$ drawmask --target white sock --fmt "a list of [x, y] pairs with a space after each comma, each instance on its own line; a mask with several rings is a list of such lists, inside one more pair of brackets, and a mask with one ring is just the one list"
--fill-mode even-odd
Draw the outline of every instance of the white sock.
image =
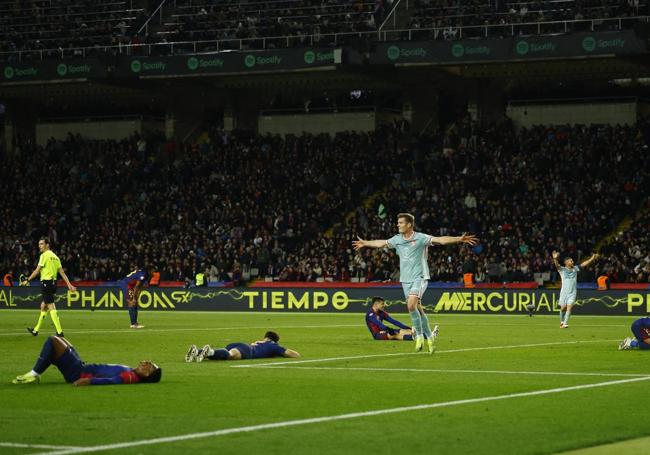
[[39, 376], [39, 374], [33, 370], [31, 370], [28, 374], [32, 376]]

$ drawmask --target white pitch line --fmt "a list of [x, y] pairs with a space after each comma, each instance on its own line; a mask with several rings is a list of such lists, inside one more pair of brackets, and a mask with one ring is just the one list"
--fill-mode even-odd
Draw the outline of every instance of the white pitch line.
[[437, 373], [499, 374], [504, 375], [540, 375], [563, 376], [585, 376], [608, 377], [649, 377], [650, 373], [641, 374], [623, 373], [589, 372], [566, 372], [544, 371], [520, 371], [498, 370], [480, 370], [458, 369], [434, 369], [402, 368], [338, 367], [297, 366], [285, 365], [275, 366], [270, 365], [257, 368], [274, 369], [293, 369], [316, 370], [333, 370], [356, 371], [385, 371], [408, 372]]
[[503, 400], [515, 398], [553, 394], [571, 391], [602, 387], [650, 380], [650, 376], [644, 377], [556, 388], [509, 394], [474, 398], [393, 408], [303, 419], [231, 428], [205, 432], [119, 443], [102, 445], [50, 452], [46, 452], [39, 455], [63, 455], [121, 449], [149, 445], [168, 443], [242, 433], [248, 433], [263, 430], [292, 427], [312, 424], [377, 416], [382, 415], [416, 411], [493, 401]]
[[45, 449], [59, 450], [66, 449], [80, 449], [83, 447], [75, 446], [56, 445], [34, 444], [15, 443], [7, 442], [0, 442], [0, 447], [24, 448]]
[[[324, 358], [318, 359], [299, 360], [278, 362], [271, 362], [255, 364], [235, 365], [230, 366], [233, 368], [251, 368], [262, 367], [270, 365], [292, 365], [308, 363], [317, 363], [344, 360], [349, 360], [384, 357], [416, 355], [429, 355], [426, 353], [421, 353], [411, 352], [409, 353], [396, 353], [350, 356]], [[540, 343], [513, 345], [505, 345], [455, 349], [445, 350], [438, 350], [435, 354], [490, 350], [511, 349], [533, 347], [537, 347], [572, 344], [613, 342], [620, 341], [618, 338], [611, 340], [596, 340], [574, 341]]]
[[[294, 329], [327, 328], [347, 328], [354, 327], [359, 328], [359, 324], [338, 324], [334, 325], [312, 325], [290, 326], [274, 326], [244, 327], [225, 327], [203, 328], [182, 328], [160, 329], [144, 329], [140, 330], [128, 329], [122, 329], [106, 330], [102, 329], [82, 330], [66, 330], [66, 333], [73, 334], [92, 334], [115, 333], [132, 333], [165, 332], [206, 331], [233, 330], [268, 330], [269, 328], [282, 329]], [[20, 332], [0, 333], [0, 336], [8, 336], [25, 335], [26, 332]]]

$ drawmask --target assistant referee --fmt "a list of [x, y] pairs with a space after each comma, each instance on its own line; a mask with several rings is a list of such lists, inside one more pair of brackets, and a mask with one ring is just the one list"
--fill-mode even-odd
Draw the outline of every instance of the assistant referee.
[[57, 336], [62, 337], [64, 336], [54, 301], [57, 284], [57, 273], [65, 280], [69, 291], [76, 291], [76, 287], [73, 286], [62, 268], [60, 260], [56, 254], [50, 250], [50, 242], [48, 238], [41, 238], [38, 243], [40, 254], [38, 265], [28, 278], [20, 284], [26, 285], [36, 277], [40, 273], [42, 300], [40, 308], [40, 313], [38, 321], [34, 328], [26, 328], [34, 336], [38, 335], [41, 325], [45, 319], [49, 311], [52, 321], [56, 329]]

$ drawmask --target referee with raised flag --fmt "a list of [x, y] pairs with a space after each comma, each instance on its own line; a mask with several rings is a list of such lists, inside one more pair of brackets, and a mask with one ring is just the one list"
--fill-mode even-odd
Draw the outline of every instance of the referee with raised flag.
[[28, 278], [21, 282], [21, 285], [27, 285], [31, 281], [40, 273], [42, 299], [39, 318], [37, 324], [32, 328], [27, 329], [33, 336], [37, 336], [41, 326], [49, 311], [53, 323], [55, 327], [57, 336], [62, 337], [64, 336], [54, 301], [57, 283], [57, 275], [61, 275], [70, 291], [76, 291], [76, 287], [73, 286], [62, 268], [60, 260], [56, 254], [50, 250], [50, 243], [48, 238], [41, 238], [38, 243], [40, 254], [38, 265]]

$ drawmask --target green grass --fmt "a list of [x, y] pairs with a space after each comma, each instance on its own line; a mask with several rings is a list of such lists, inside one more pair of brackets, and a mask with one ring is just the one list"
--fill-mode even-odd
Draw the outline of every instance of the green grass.
[[[45, 373], [39, 385], [14, 386], [10, 379], [31, 369], [46, 335], [53, 332], [49, 319], [38, 338], [29, 336], [24, 328], [36, 321], [37, 311], [2, 310], [0, 316], [0, 442], [62, 446], [95, 446], [292, 420], [510, 394], [629, 379], [616, 374], [650, 374], [648, 353], [634, 351], [618, 352], [616, 341], [628, 335], [633, 318], [573, 316], [569, 330], [559, 330], [557, 317], [437, 315], [430, 318], [442, 326], [436, 355], [402, 355], [291, 364], [270, 368], [237, 368], [241, 365], [287, 361], [283, 359], [236, 362], [183, 363], [187, 346], [259, 340], [267, 328], [279, 331], [282, 345], [300, 351], [304, 360], [412, 352], [412, 342], [376, 342], [370, 339], [362, 315], [334, 314], [206, 313], [140, 313], [146, 330], [129, 330], [127, 312], [60, 311], [65, 334], [87, 362], [136, 364], [140, 359], [151, 359], [162, 365], [164, 372], [161, 384], [76, 388], [66, 384], [54, 366]], [[227, 435], [118, 449], [109, 453], [171, 453], [188, 452], [230, 454], [374, 453], [379, 454], [412, 453], [542, 454], [582, 448], [650, 435], [650, 428], [638, 410], [650, 406], [649, 380], [551, 394], [478, 402]], [[608, 376], [524, 374], [520, 372], [599, 372]], [[542, 346], [477, 351], [477, 347], [556, 343]], [[40, 449], [0, 447], [0, 454], [36, 453]], [[425, 370], [476, 370], [480, 372]]]

